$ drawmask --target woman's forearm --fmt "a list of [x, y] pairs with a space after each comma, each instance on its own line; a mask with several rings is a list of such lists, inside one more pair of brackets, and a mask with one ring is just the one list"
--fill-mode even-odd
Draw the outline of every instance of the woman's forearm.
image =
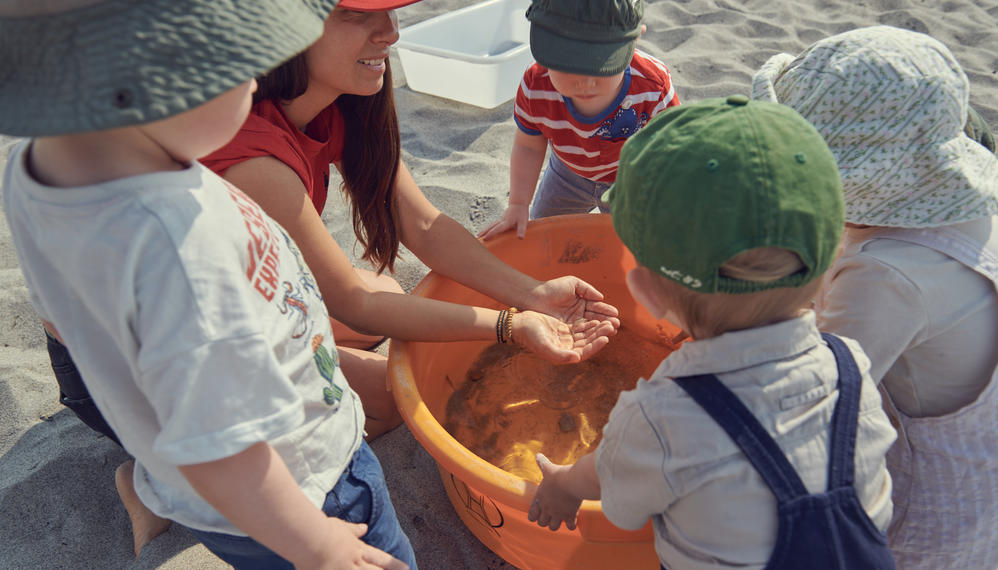
[[434, 342], [473, 340], [495, 340], [499, 311], [495, 310], [451, 303], [421, 297], [381, 291], [357, 291], [347, 302], [337, 303], [334, 317], [358, 332], [384, 335], [395, 339]]
[[407, 245], [422, 262], [435, 271], [472, 289], [487, 295], [503, 304], [530, 308], [531, 293], [542, 282], [525, 274], [502, 261], [491, 252], [463, 226], [453, 219], [441, 213], [426, 230], [416, 244]]
[[405, 165], [401, 163], [396, 181], [400, 212], [402, 212], [402, 240], [406, 247], [431, 269], [472, 289], [483, 293], [504, 304], [530, 307], [531, 293], [541, 282], [517, 270], [500, 260], [493, 254], [463, 226], [433, 206], [418, 187]]

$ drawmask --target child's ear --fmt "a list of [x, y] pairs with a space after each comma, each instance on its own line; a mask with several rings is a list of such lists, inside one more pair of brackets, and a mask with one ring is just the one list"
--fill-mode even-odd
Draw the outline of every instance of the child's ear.
[[645, 24], [641, 24], [640, 32], [639, 36], [644, 34], [647, 30], [647, 26]]
[[655, 280], [659, 277], [646, 267], [640, 265], [629, 271], [626, 277], [626, 283], [632, 295], [638, 303], [645, 307], [654, 318], [660, 319], [665, 317], [668, 309], [662, 299], [661, 292]]

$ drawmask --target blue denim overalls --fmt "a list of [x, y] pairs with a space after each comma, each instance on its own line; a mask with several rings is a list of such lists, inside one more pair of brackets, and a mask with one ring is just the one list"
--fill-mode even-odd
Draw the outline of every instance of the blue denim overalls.
[[831, 421], [828, 490], [823, 493], [809, 494], [796, 471], [776, 443], [743, 403], [713, 375], [688, 376], [674, 379], [731, 437], [762, 477], [777, 498], [779, 523], [776, 544], [765, 569], [854, 570], [870, 569], [889, 570], [896, 567], [886, 542], [886, 536], [877, 529], [862, 507], [854, 489], [854, 453], [861, 387], [861, 376], [854, 360], [843, 342], [835, 336], [822, 334], [836, 358], [839, 375], [839, 395]]

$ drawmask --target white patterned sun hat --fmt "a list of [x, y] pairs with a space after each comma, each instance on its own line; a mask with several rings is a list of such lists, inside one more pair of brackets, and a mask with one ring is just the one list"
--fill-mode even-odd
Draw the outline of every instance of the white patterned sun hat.
[[949, 50], [940, 42], [926, 35], [886, 26], [875, 26], [842, 33], [817, 42], [796, 57], [783, 53], [770, 58], [753, 77], [752, 98], [783, 103], [794, 108], [818, 129], [835, 155], [842, 178], [847, 221], [857, 224], [917, 228], [955, 224], [998, 213], [998, 158], [964, 133], [969, 107], [969, 80]]

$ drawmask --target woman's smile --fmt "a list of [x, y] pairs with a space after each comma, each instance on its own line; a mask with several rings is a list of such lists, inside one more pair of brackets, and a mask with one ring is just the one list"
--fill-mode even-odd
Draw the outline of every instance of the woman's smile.
[[385, 62], [387, 57], [379, 57], [381, 58], [362, 59], [358, 60], [358, 64], [359, 63], [367, 68], [377, 72], [384, 73], [386, 67]]

